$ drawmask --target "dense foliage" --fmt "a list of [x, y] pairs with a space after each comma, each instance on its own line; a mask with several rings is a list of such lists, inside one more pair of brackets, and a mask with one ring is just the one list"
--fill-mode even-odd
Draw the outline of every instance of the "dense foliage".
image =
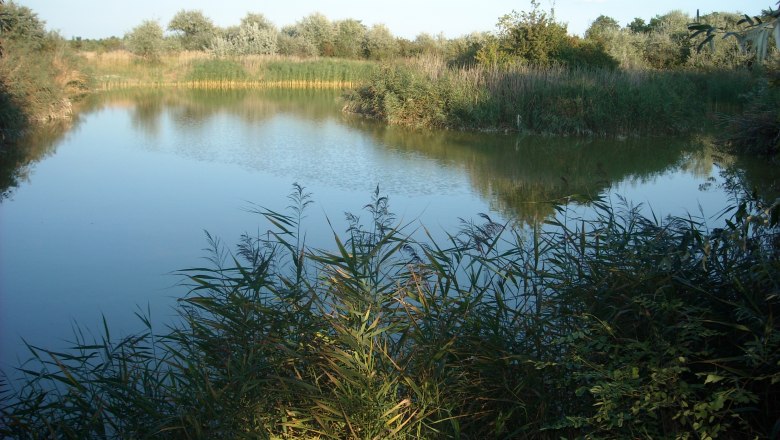
[[11, 1], [6, 4], [0, 1], [0, 39], [2, 43], [2, 50], [0, 54], [0, 145], [4, 145], [8, 142], [18, 137], [29, 124], [35, 121], [55, 119], [65, 116], [70, 113], [70, 102], [67, 97], [86, 88], [86, 78], [76, 70], [76, 60], [59, 35], [46, 31], [43, 22], [28, 8], [17, 4]]
[[[422, 33], [412, 40], [394, 36], [386, 26], [377, 24], [370, 27], [355, 19], [331, 20], [320, 13], [313, 13], [292, 24], [279, 28], [260, 13], [248, 12], [239, 25], [220, 28], [199, 10], [181, 10], [172, 18], [166, 28], [173, 33], [165, 37], [165, 50], [175, 52], [183, 50], [207, 51], [218, 57], [240, 56], [250, 54], [273, 54], [302, 57], [331, 57], [382, 60], [432, 54], [455, 66], [480, 64], [486, 66], [522, 64], [545, 65], [590, 66], [631, 69], [714, 69], [739, 67], [752, 60], [740, 50], [740, 42], [733, 39], [703, 51], [693, 50], [701, 41], [691, 41], [688, 27], [694, 22], [726, 32], [739, 31], [741, 15], [737, 13], [712, 12], [693, 18], [678, 10], [650, 18], [648, 22], [640, 17], [623, 27], [615, 19], [603, 15], [594, 20], [583, 37], [568, 35], [567, 25], [557, 21], [553, 10], [546, 11], [534, 0], [529, 11], [514, 11], [499, 18], [495, 32], [484, 32], [449, 38]], [[75, 38], [72, 45], [85, 50], [110, 50], [118, 47], [116, 39], [91, 41]]]
[[126, 35], [126, 45], [129, 51], [138, 56], [148, 61], [158, 61], [164, 50], [164, 40], [162, 27], [156, 21], [145, 21]]
[[445, 244], [412, 238], [420, 233], [396, 225], [385, 198], [377, 192], [367, 208], [368, 223], [353, 215], [345, 239], [335, 235], [332, 252], [307, 248], [302, 223], [310, 197], [297, 186], [289, 215], [258, 208], [271, 227], [267, 233], [243, 237], [233, 253], [211, 236], [211, 266], [183, 271], [192, 289], [181, 301], [179, 325], [163, 333], [155, 332], [146, 317], [147, 332], [115, 341], [107, 330], [103, 340], [91, 341], [77, 335], [75, 352], [58, 353], [31, 347], [36, 359], [23, 368], [27, 379], [16, 388], [4, 383], [0, 433], [18, 438], [260, 438], [553, 438], [586, 436], [590, 438], [769, 438], [777, 428], [780, 338], [775, 318], [780, 309], [780, 265], [778, 257], [778, 208], [747, 197], [739, 202], [723, 229], [708, 230], [695, 218], [646, 219], [635, 209], [593, 201], [598, 216], [590, 220], [568, 218], [565, 211], [546, 226], [525, 230], [492, 222], [468, 223]]

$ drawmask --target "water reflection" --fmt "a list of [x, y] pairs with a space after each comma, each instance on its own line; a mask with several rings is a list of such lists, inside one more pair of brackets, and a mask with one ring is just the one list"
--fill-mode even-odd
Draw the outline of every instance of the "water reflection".
[[[275, 170], [280, 173], [290, 173], [292, 169], [307, 168], [299, 159], [304, 158], [313, 167], [304, 177], [315, 177], [336, 184], [356, 173], [374, 177], [377, 182], [393, 182], [392, 176], [382, 176], [378, 166], [371, 171], [372, 160], [405, 157], [410, 160], [421, 158], [432, 160], [441, 167], [462, 169], [468, 176], [474, 190], [490, 203], [492, 209], [527, 223], [537, 222], [554, 213], [551, 203], [578, 196], [581, 201], [601, 194], [618, 182], [644, 183], [668, 172], [683, 171], [705, 181], [711, 174], [715, 160], [730, 162], [729, 158], [716, 158], [706, 142], [694, 142], [683, 139], [644, 139], [612, 140], [518, 136], [513, 134], [417, 131], [393, 127], [339, 112], [338, 92], [299, 90], [256, 91], [152, 90], [113, 93], [104, 96], [105, 105], [130, 104], [133, 125], [151, 138], [164, 136], [161, 126], [166, 120], [183, 134], [175, 153], [200, 160], [238, 163], [249, 169]], [[284, 132], [301, 128], [284, 125], [284, 116], [306, 119], [330, 128], [334, 135], [313, 134], [320, 143], [336, 142], [343, 137], [345, 154], [332, 157], [335, 150], [297, 137], [301, 133]], [[202, 133], [219, 129], [225, 117], [238, 119], [246, 123], [241, 134], [234, 125], [219, 137], [224, 141], [217, 144], [209, 141]], [[357, 143], [385, 150], [372, 152], [383, 158], [352, 157], [354, 137], [365, 138]], [[446, 191], [446, 182], [432, 182], [435, 190]], [[409, 172], [426, 172], [417, 167]], [[323, 157], [323, 151], [328, 151], [331, 157]], [[356, 159], [369, 161], [360, 164]]]
[[[129, 113], [132, 127], [152, 141], [139, 143], [140, 147], [157, 151], [168, 149], [178, 155], [203, 161], [239, 164], [244, 168], [319, 180], [337, 186], [358, 176], [384, 185], [386, 189], [409, 193], [447, 192], [447, 181], [436, 177], [430, 163], [446, 169], [460, 169], [467, 175], [473, 190], [490, 203], [492, 210], [528, 223], [538, 222], [554, 213], [551, 203], [566, 200], [585, 200], [603, 193], [619, 182], [644, 183], [670, 172], [685, 172], [705, 182], [713, 173], [713, 163], [732, 165], [735, 159], [714, 153], [710, 142], [684, 139], [644, 139], [612, 140], [518, 136], [514, 134], [407, 130], [340, 113], [338, 92], [305, 90], [231, 91], [151, 89], [120, 91], [90, 97], [82, 106], [85, 113], [102, 108], [126, 109]], [[31, 134], [21, 147], [7, 152], [0, 168], [0, 198], [8, 197], [13, 188], [28, 177], [31, 164], [50, 154], [58, 141], [74, 124], [70, 122], [48, 126]], [[768, 198], [777, 193], [774, 172], [760, 162], [741, 158], [737, 166], [755, 186], [765, 191]], [[388, 161], [417, 175], [413, 180], [384, 173]], [[284, 118], [302, 119], [318, 124], [317, 132], [301, 133], [304, 128]], [[176, 142], [165, 142], [165, 136], [177, 136]], [[243, 125], [225, 122], [225, 118], [242, 121]]]
[[61, 120], [37, 128], [26, 133], [19, 142], [8, 146], [4, 149], [0, 149], [0, 203], [5, 199], [10, 198], [17, 187], [24, 182], [29, 182], [30, 176], [36, 163], [49, 156], [54, 152], [58, 143], [75, 124], [75, 120]]
[[712, 153], [689, 141], [676, 139], [640, 139], [622, 140], [559, 138], [452, 132], [420, 133], [368, 123], [354, 122], [382, 143], [401, 150], [421, 153], [450, 165], [463, 168], [468, 174], [474, 187], [486, 198], [492, 201], [494, 209], [529, 223], [542, 220], [554, 212], [551, 203], [571, 199], [586, 200], [602, 193], [616, 182], [647, 182], [673, 170], [685, 170], [704, 180], [711, 174], [713, 161]]

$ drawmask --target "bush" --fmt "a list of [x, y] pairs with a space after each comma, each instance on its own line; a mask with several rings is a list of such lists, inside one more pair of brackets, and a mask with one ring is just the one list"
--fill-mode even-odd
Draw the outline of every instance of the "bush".
[[88, 87], [87, 79], [78, 69], [78, 61], [59, 34], [45, 32], [44, 25], [33, 11], [28, 8], [10, 2], [2, 7], [0, 29], [2, 40], [2, 52], [0, 56], [0, 136], [0, 145], [4, 145], [20, 136], [23, 130], [33, 123], [68, 117], [71, 111], [71, 104], [69, 98], [83, 93]]
[[144, 21], [142, 24], [136, 27], [129, 33], [125, 37], [127, 49], [132, 53], [148, 61], [158, 61], [163, 51], [164, 46], [163, 29], [156, 21]]

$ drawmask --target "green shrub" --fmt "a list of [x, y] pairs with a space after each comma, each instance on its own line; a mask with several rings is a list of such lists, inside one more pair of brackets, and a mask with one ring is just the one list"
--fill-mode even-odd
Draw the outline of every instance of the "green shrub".
[[88, 87], [88, 82], [78, 68], [78, 61], [65, 42], [58, 34], [45, 32], [43, 22], [39, 20], [36, 14], [28, 8], [10, 2], [6, 5], [0, 4], [1, 19], [0, 32], [2, 39], [2, 50], [0, 54], [0, 133], [0, 146], [13, 141], [32, 123], [70, 116], [70, 98], [82, 93]]

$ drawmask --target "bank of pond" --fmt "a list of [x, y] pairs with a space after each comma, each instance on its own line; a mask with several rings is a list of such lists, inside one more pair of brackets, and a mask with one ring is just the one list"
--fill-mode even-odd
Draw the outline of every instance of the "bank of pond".
[[[213, 58], [204, 53], [188, 52], [168, 55], [153, 63], [140, 61], [125, 51], [69, 55], [67, 70], [50, 72], [51, 76], [71, 78], [67, 84], [68, 92], [40, 96], [29, 91], [38, 88], [22, 78], [2, 96], [9, 104], [3, 118], [3, 136], [9, 140], [30, 121], [68, 116], [72, 111], [70, 106], [62, 107], [65, 99], [76, 99], [87, 90], [110, 90], [134, 88], [256, 89], [281, 88], [343, 89], [343, 110], [361, 114], [391, 124], [419, 128], [501, 131], [541, 134], [608, 137], [663, 136], [718, 130], [730, 125], [737, 136], [747, 128], [762, 134], [742, 142], [749, 147], [758, 143], [759, 153], [777, 152], [778, 121], [774, 110], [780, 105], [780, 91], [767, 85], [767, 78], [759, 72], [742, 69], [718, 70], [628, 70], [592, 67], [543, 66], [523, 65], [493, 67], [448, 65], [443, 59], [429, 56], [383, 62], [356, 60], [286, 58], [273, 56], [249, 56], [233, 58]], [[54, 90], [67, 86], [53, 84], [45, 90]]]

